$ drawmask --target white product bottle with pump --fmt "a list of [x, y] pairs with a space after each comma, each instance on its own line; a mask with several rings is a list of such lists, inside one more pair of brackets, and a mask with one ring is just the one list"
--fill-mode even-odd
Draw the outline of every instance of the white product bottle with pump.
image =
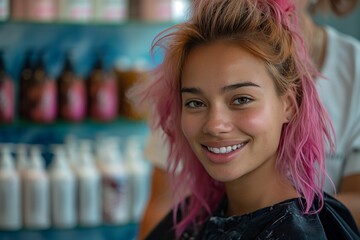
[[23, 184], [24, 182], [24, 195], [23, 199], [24, 203], [24, 223], [26, 228], [37, 229], [44, 229], [50, 227], [49, 197], [49, 181], [47, 173], [44, 166], [44, 160], [41, 155], [40, 146], [31, 146], [30, 151], [30, 157], [28, 169], [24, 173]]
[[54, 156], [53, 160], [49, 169], [50, 187], [50, 204], [52, 220], [52, 225], [56, 228], [71, 228], [75, 226], [77, 222], [76, 215], [76, 187], [75, 178], [74, 174], [69, 166], [65, 156], [65, 147], [61, 145], [54, 145]]
[[11, 153], [10, 146], [5, 144], [1, 146], [0, 171], [0, 229], [5, 230], [18, 230], [21, 226], [21, 207], [20, 203], [21, 198], [20, 189], [20, 180], [17, 172], [14, 166], [13, 159]]
[[79, 225], [84, 226], [98, 226], [101, 222], [101, 194], [100, 175], [98, 171], [93, 162], [93, 158], [91, 150], [91, 142], [88, 140], [80, 140], [80, 157], [79, 162], [76, 169], [77, 182], [78, 190], [78, 221]]
[[117, 224], [125, 224], [130, 222], [130, 187], [128, 171], [123, 161], [123, 159], [119, 145], [119, 139], [115, 137], [108, 137], [103, 140], [103, 147], [104, 151], [102, 155], [103, 159], [100, 163], [99, 169], [101, 173], [102, 179], [102, 210], [103, 222], [110, 225]]
[[132, 136], [127, 139], [125, 147], [125, 158], [128, 165], [129, 172], [131, 177], [131, 213], [132, 222], [136, 222], [140, 221], [148, 199], [149, 190], [150, 174], [150, 167], [144, 160], [143, 154], [143, 150], [140, 143], [140, 138], [136, 136]]

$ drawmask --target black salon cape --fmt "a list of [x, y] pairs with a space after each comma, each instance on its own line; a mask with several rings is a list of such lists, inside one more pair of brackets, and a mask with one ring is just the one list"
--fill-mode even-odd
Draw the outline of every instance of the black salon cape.
[[[262, 239], [277, 240], [321, 240], [325, 239], [344, 240], [355, 240], [360, 239], [360, 235], [353, 218], [347, 208], [338, 201], [326, 193], [324, 196], [324, 205], [320, 213], [314, 214], [303, 214], [300, 199], [293, 199], [287, 200], [269, 207], [264, 208], [248, 214], [240, 216], [224, 217], [224, 211], [226, 208], [226, 198], [221, 202], [212, 217], [208, 219], [201, 230], [197, 233], [188, 228], [180, 238], [182, 240], [241, 240], [258, 240]], [[175, 234], [173, 226], [173, 216], [171, 211], [144, 240], [171, 240], [175, 239]], [[317, 209], [317, 200], [314, 200], [313, 209]]]

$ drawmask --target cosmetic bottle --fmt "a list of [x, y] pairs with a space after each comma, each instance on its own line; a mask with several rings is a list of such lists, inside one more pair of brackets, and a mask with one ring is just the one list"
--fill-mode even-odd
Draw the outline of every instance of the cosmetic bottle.
[[77, 185], [78, 197], [78, 224], [81, 226], [98, 226], [101, 222], [101, 190], [100, 175], [98, 171], [93, 162], [93, 158], [92, 154], [91, 143], [89, 140], [82, 139], [80, 142], [80, 151], [79, 162], [76, 169]]
[[128, 166], [131, 183], [131, 208], [131, 218], [132, 222], [138, 222], [140, 221], [147, 202], [149, 192], [150, 184], [149, 186], [150, 178], [150, 166], [145, 162], [143, 154], [143, 150], [140, 143], [140, 137], [136, 136], [131, 136], [126, 140], [125, 149], [125, 159]]
[[18, 230], [21, 226], [21, 202], [20, 181], [19, 176], [14, 166], [13, 159], [11, 152], [10, 146], [6, 144], [1, 144], [0, 167], [0, 226], [0, 230]]
[[103, 140], [104, 151], [102, 155], [103, 159], [100, 163], [99, 167], [102, 180], [102, 211], [103, 223], [106, 224], [115, 225], [126, 224], [130, 222], [130, 184], [128, 171], [123, 159], [119, 144], [119, 139], [115, 137], [108, 137]]
[[35, 229], [39, 230], [48, 228], [50, 226], [49, 191], [49, 182], [48, 175], [45, 169], [44, 160], [41, 155], [40, 146], [34, 145], [30, 147], [30, 156], [28, 169], [25, 171], [23, 180], [24, 186], [24, 194], [23, 198], [24, 204], [24, 224], [26, 228], [31, 229]]
[[26, 2], [25, 0], [25, 12], [26, 18], [27, 20], [36, 21], [44, 21], [48, 22], [55, 21], [57, 18], [57, 11], [58, 13], [57, 6], [57, 0], [41, 0], [31, 1], [31, 2], [27, 0]]
[[56, 95], [57, 89], [55, 82], [55, 80], [50, 77], [46, 71], [44, 61], [41, 55], [37, 58], [37, 63], [34, 69], [27, 91], [27, 102], [29, 110], [28, 116], [31, 121], [39, 123], [49, 123], [53, 122], [56, 118], [57, 112], [57, 105], [56, 101], [57, 99]]
[[102, 61], [100, 57], [98, 57], [93, 68], [90, 73], [87, 81], [88, 107], [88, 113], [90, 118], [96, 121], [105, 122], [113, 120], [117, 117], [118, 101], [117, 84], [115, 76], [113, 75], [111, 71], [107, 71], [104, 67]]
[[89, 22], [92, 20], [94, 9], [94, 4], [93, 0], [59, 0], [59, 20], [65, 22]]
[[0, 21], [4, 21], [8, 20], [8, 19], [10, 15], [10, 0], [0, 0]]
[[65, 153], [65, 149], [63, 145], [53, 145], [54, 156], [49, 168], [50, 190], [50, 204], [52, 220], [52, 226], [56, 228], [70, 228], [75, 227], [77, 222], [76, 215], [76, 185], [75, 178], [74, 174], [68, 164]]
[[116, 23], [123, 22], [127, 20], [128, 20], [129, 14], [129, 0], [95, 0], [95, 3], [94, 20], [98, 22], [118, 22]]
[[10, 76], [6, 71], [4, 63], [3, 54], [4, 53], [0, 52], [0, 123], [9, 123], [13, 122], [14, 118], [15, 107], [14, 100], [15, 102], [14, 95], [14, 84], [13, 80]]
[[86, 114], [86, 92], [84, 80], [74, 72], [73, 65], [70, 58], [68, 53], [65, 59], [65, 63], [62, 71], [57, 81], [58, 87], [57, 86], [58, 94], [58, 112], [59, 118], [67, 121], [74, 122], [80, 122], [85, 118]]

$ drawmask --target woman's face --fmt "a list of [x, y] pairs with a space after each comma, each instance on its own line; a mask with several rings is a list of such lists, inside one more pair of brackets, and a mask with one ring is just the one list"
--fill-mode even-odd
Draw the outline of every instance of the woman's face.
[[221, 41], [197, 47], [192, 50], [185, 62], [181, 78], [181, 89], [182, 103], [181, 126], [184, 134], [196, 155], [210, 176], [219, 181], [228, 182], [241, 178], [246, 175], [261, 174], [270, 174], [275, 171], [274, 164], [276, 160], [279, 141], [283, 124], [287, 122], [292, 112], [292, 106], [291, 101], [287, 94], [278, 97], [274, 83], [262, 61], [237, 45], [227, 42]]

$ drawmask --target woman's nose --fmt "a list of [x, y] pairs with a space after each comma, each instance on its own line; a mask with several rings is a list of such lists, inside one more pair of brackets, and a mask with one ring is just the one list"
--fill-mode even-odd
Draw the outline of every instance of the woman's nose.
[[204, 123], [203, 130], [204, 133], [209, 134], [214, 136], [218, 136], [222, 134], [230, 132], [233, 128], [233, 125], [231, 121], [231, 113], [226, 108], [222, 107], [216, 107], [218, 108], [213, 107], [215, 108], [210, 108], [208, 113], [205, 118], [206, 118]]

